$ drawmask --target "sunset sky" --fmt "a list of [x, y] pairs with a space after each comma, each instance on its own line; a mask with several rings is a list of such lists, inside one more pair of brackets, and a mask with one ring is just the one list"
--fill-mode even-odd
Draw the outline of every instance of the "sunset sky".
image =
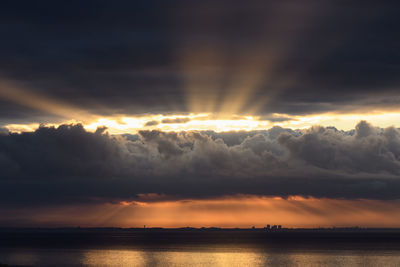
[[337, 226], [400, 227], [400, 17], [398, 13], [400, 4], [395, 1], [227, 1], [33, 1], [2, 2], [0, 13], [0, 226], [71, 226], [172, 227], [193, 226], [246, 227], [279, 224], [289, 227], [326, 227]]

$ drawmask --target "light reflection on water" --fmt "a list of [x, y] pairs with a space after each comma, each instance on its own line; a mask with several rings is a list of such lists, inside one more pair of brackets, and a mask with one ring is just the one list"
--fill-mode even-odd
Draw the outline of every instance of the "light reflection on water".
[[158, 252], [116, 251], [109, 251], [105, 252], [97, 251], [90, 251], [85, 254], [85, 259], [82, 264], [89, 266], [172, 266], [251, 266], [265, 266], [265, 255], [257, 253], [225, 252]]
[[400, 266], [400, 252], [396, 251], [392, 252], [379, 253], [363, 251], [345, 251], [289, 252], [281, 251], [277, 252], [259, 251], [238, 251], [234, 252], [212, 251], [180, 251], [112, 250], [68, 250], [46, 249], [38, 249], [36, 250], [20, 250], [0, 251], [0, 263], [4, 263], [12, 265], [29, 266], [123, 266], [226, 266], [230, 267], [239, 266]]

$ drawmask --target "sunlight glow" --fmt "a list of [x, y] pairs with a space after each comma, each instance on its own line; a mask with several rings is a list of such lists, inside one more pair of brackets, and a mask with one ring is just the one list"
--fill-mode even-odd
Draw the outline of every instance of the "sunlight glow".
[[11, 102], [34, 109], [46, 112], [46, 113], [68, 119], [73, 118], [81, 120], [91, 119], [93, 115], [84, 110], [54, 98], [36, 93], [34, 93], [29, 90], [9, 81], [7, 81], [0, 79], [0, 99], [4, 99]]
[[[392, 112], [390, 113], [352, 114], [343, 114], [327, 113], [308, 116], [291, 116], [287, 114], [273, 114], [267, 119], [257, 116], [236, 116], [215, 117], [215, 115], [206, 113], [182, 115], [151, 115], [134, 117], [130, 116], [99, 117], [92, 120], [88, 119], [89, 123], [85, 123], [85, 121], [73, 120], [64, 121], [62, 124], [71, 124], [82, 123], [85, 128], [90, 131], [94, 131], [99, 127], [106, 127], [110, 134], [136, 133], [141, 130], [182, 131], [213, 131], [218, 132], [266, 130], [276, 126], [293, 129], [303, 129], [308, 128], [314, 125], [329, 126], [334, 126], [340, 130], [347, 130], [354, 129], [355, 125], [361, 120], [365, 120], [378, 127], [400, 126], [400, 112]], [[16, 132], [33, 131], [39, 127], [38, 123], [30, 124], [9, 124], [4, 126], [11, 132]], [[58, 124], [45, 124], [45, 125], [57, 127]]]
[[37, 223], [52, 223], [63, 222], [63, 226], [106, 227], [110, 226], [121, 227], [165, 227], [236, 227], [249, 228], [253, 226], [261, 228], [268, 224], [281, 224], [285, 227], [330, 227], [334, 225], [338, 227], [360, 226], [365, 227], [399, 227], [400, 216], [398, 212], [400, 205], [400, 200], [335, 199], [294, 196], [287, 198], [268, 196], [242, 195], [235, 195], [204, 199], [176, 199], [166, 196], [162, 198], [128, 200], [116, 203], [83, 204], [60, 207], [45, 208], [37, 210], [31, 215]]

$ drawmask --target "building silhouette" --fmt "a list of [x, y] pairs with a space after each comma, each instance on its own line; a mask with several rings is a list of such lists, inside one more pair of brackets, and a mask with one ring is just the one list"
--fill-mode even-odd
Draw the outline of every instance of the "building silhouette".
[[280, 231], [282, 230], [282, 226], [280, 225], [272, 225], [272, 226], [269, 224], [268, 223], [266, 227], [263, 228], [267, 231]]

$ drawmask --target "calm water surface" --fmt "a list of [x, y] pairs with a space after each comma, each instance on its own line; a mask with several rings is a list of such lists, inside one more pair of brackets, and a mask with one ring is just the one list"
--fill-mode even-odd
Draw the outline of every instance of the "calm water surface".
[[262, 232], [189, 232], [157, 231], [148, 232], [134, 231], [6, 231], [0, 232], [0, 263], [12, 266], [227, 266], [231, 267], [238, 266], [337, 266], [400, 266], [400, 231], [391, 233], [290, 233], [270, 234]]
[[0, 262], [11, 265], [24, 266], [227, 266], [231, 267], [236, 266], [400, 266], [400, 254], [398, 251], [386, 252], [356, 251], [344, 251], [292, 252], [276, 251], [272, 252], [264, 251], [238, 251], [224, 252], [220, 251], [212, 252], [208, 251], [204, 252], [186, 251], [155, 251], [121, 250], [110, 250], [96, 249], [92, 250], [54, 249], [47, 249], [15, 250], [3, 249], [0, 253]]

